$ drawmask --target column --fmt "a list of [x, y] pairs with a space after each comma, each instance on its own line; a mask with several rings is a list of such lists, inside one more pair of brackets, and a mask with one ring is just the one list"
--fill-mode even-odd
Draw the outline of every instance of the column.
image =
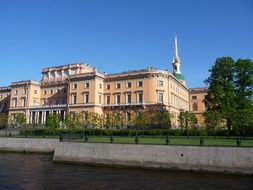
[[35, 123], [37, 124], [39, 120], [39, 112], [37, 110], [35, 113]]
[[33, 123], [32, 122], [32, 112], [30, 110], [29, 115], [29, 124]]
[[41, 124], [44, 124], [44, 111], [42, 111], [42, 113]]

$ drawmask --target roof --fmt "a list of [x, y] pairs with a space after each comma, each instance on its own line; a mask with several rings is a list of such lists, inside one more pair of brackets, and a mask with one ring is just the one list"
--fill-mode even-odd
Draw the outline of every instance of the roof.
[[180, 73], [174, 73], [174, 76], [179, 80], [185, 80], [184, 76]]

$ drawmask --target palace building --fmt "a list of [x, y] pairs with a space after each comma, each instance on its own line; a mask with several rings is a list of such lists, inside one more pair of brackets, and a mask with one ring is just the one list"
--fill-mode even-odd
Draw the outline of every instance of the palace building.
[[204, 102], [205, 97], [207, 94], [208, 89], [206, 88], [191, 88], [190, 91], [190, 111], [194, 113], [197, 119], [197, 125], [201, 127], [204, 126], [204, 118], [203, 114], [206, 110], [206, 106]]
[[99, 72], [96, 68], [84, 63], [79, 63], [47, 68], [42, 70], [42, 81], [36, 81], [30, 80], [13, 82], [10, 86], [0, 88], [0, 112], [6, 112], [9, 116], [10, 122], [15, 121], [15, 117], [17, 113], [21, 113], [25, 114], [27, 123], [33, 123], [44, 124], [49, 114], [54, 113], [60, 114], [63, 119], [67, 113], [77, 114], [75, 113], [88, 112], [96, 113], [100, 115], [104, 115], [110, 112], [120, 112], [126, 114], [126, 117], [129, 117], [131, 113], [144, 111], [150, 109], [164, 109], [173, 114], [173, 125], [177, 126], [178, 122], [177, 117], [181, 111], [191, 111], [191, 104], [190, 91], [186, 85], [186, 81], [180, 70], [180, 59], [178, 53], [177, 40], [175, 37], [175, 51], [172, 63], [173, 67], [173, 74], [166, 70], [157, 69], [152, 67], [140, 70], [130, 70], [122, 73], [108, 74]]

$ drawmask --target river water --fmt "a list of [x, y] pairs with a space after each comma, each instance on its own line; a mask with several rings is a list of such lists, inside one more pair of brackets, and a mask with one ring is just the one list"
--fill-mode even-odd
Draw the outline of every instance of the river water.
[[101, 167], [78, 165], [56, 164], [52, 162], [52, 155], [44, 154], [31, 154], [9, 153], [0, 153], [0, 189], [16, 189], [39, 190], [68, 189], [75, 190], [82, 189], [89, 190], [93, 189], [100, 190], [114, 190], [118, 189], [123, 190], [135, 189], [138, 190], [142, 189], [149, 190], [188, 190], [192, 189], [197, 190], [211, 190], [215, 189], [220, 190], [240, 190], [253, 189], [253, 176], [227, 175], [220, 174], [174, 171], [144, 170], [140, 169], [113, 168], [107, 167]]

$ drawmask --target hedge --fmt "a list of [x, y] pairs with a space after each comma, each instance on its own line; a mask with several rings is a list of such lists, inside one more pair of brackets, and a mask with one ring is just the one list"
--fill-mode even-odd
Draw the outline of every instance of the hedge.
[[[113, 130], [107, 129], [101, 129], [95, 128], [97, 129], [83, 128], [61, 129], [60, 128], [54, 129], [52, 129], [44, 127], [45, 128], [24, 128], [20, 130], [20, 135], [25, 136], [56, 136], [62, 134], [79, 134], [92, 135], [101, 136], [99, 135], [106, 136], [112, 135], [115, 136], [135, 136], [136, 134], [136, 130], [134, 129], [111, 129]], [[143, 136], [141, 135], [148, 136], [163, 136], [167, 134], [167, 132], [169, 136], [214, 136], [213, 133], [208, 133], [208, 131], [204, 128], [201, 128], [197, 129], [191, 129], [187, 130], [177, 129], [172, 129], [168, 130], [162, 129], [139, 129], [138, 131], [138, 135]], [[238, 134], [234, 131], [220, 130], [215, 132], [215, 136], [238, 136]], [[252, 130], [251, 133], [248, 133], [247, 136], [253, 136]]]

